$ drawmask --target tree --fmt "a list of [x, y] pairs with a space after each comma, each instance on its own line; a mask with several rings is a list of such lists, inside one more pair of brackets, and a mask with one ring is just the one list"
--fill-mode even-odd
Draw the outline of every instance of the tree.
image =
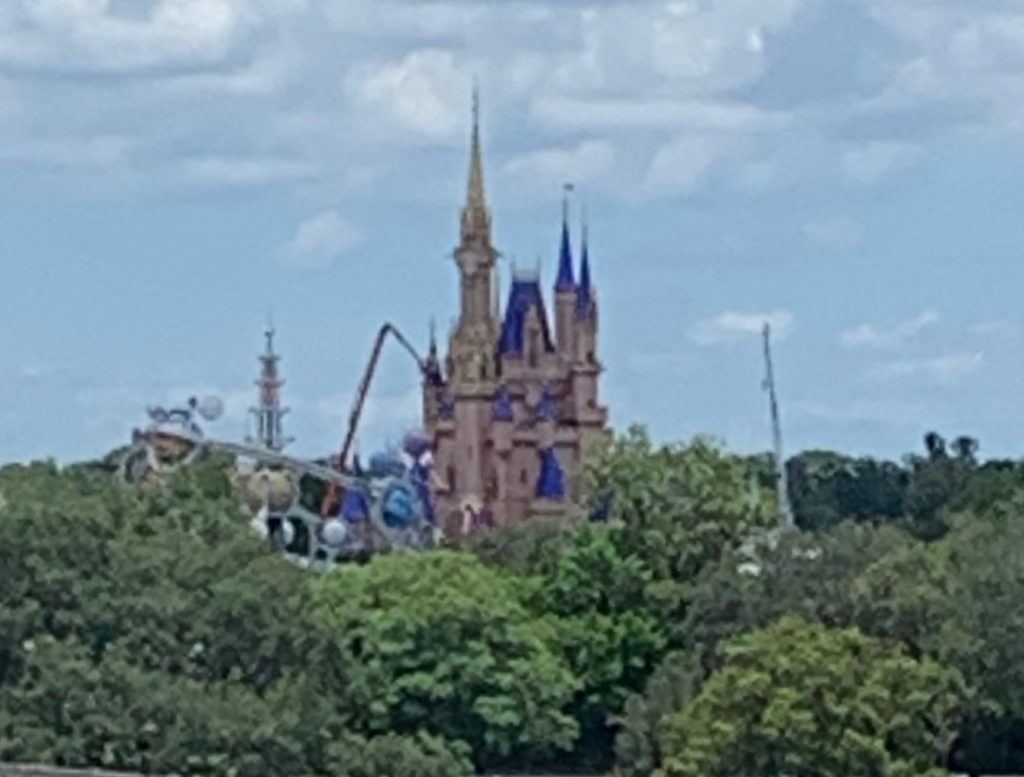
[[344, 737], [330, 748], [331, 770], [334, 777], [392, 777], [396, 775], [403, 777], [464, 777], [473, 771], [464, 748], [453, 747], [443, 740], [423, 734], [413, 737], [403, 737], [388, 735], [367, 739], [350, 735]]
[[976, 440], [963, 436], [956, 439], [953, 446], [954, 456], [950, 456], [944, 437], [935, 432], [929, 432], [925, 437], [926, 457], [912, 456], [908, 458], [910, 480], [906, 495], [905, 510], [913, 530], [924, 540], [934, 540], [940, 538], [948, 529], [947, 512], [952, 503], [963, 491], [971, 474], [977, 466], [976, 455], [978, 444]]
[[651, 572], [638, 556], [623, 557], [616, 539], [624, 527], [588, 526], [577, 533], [573, 544], [563, 549], [561, 555], [538, 580], [530, 603], [536, 612], [554, 623], [556, 643], [580, 686], [570, 708], [581, 729], [573, 760], [591, 769], [604, 770], [611, 764], [613, 752], [613, 718], [620, 713], [629, 695], [640, 690], [665, 650], [666, 634]]
[[857, 459], [826, 451], [810, 451], [791, 458], [787, 465], [790, 481], [790, 493], [797, 525], [804, 530], [821, 530], [830, 528], [846, 520], [869, 521], [893, 521], [902, 517], [908, 478], [907, 473], [896, 463], [866, 458]]
[[1024, 642], [1019, 638], [1024, 629], [1024, 616], [1018, 603], [1024, 599], [1024, 502], [1018, 500], [1000, 505], [984, 515], [964, 514], [953, 521], [952, 529], [939, 543], [907, 547], [867, 569], [854, 587], [857, 623], [874, 634], [903, 642], [913, 654], [931, 656], [960, 672], [972, 692], [957, 765], [975, 771], [1018, 771], [1024, 767], [1024, 751], [1020, 737], [1024, 715]]
[[623, 528], [613, 536], [621, 558], [637, 557], [649, 569], [653, 583], [647, 594], [656, 598], [672, 644], [683, 638], [673, 627], [682, 621], [692, 585], [699, 575], [755, 530], [777, 524], [776, 506], [771, 494], [761, 487], [749, 462], [728, 455], [706, 440], [699, 439], [687, 446], [655, 447], [642, 427], [634, 427], [589, 462], [585, 474], [585, 495], [590, 507], [610, 499], [610, 520]]
[[942, 773], [938, 768], [950, 744], [961, 690], [956, 674], [928, 659], [917, 661], [854, 630], [831, 630], [789, 616], [768, 629], [739, 638], [728, 646], [725, 665], [707, 681], [693, 702], [665, 721], [661, 777], [732, 777], [736, 775], [779, 776], [797, 774], [844, 777], [858, 773], [912, 777]]
[[321, 692], [336, 701], [336, 710], [350, 731], [366, 736], [430, 734], [469, 745], [477, 766], [484, 767], [541, 761], [571, 747], [579, 730], [566, 709], [578, 684], [551, 645], [554, 635], [551, 626], [533, 617], [522, 600], [529, 581], [487, 567], [468, 553], [439, 552], [376, 557], [368, 566], [344, 568], [316, 582], [314, 613], [325, 637], [312, 659]]

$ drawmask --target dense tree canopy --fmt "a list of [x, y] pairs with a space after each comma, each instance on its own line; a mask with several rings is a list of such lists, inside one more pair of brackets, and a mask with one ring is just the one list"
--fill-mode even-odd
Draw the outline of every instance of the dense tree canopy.
[[114, 483], [111, 462], [62, 468], [46, 462], [0, 468], [0, 759], [225, 777], [276, 775], [459, 777], [475, 770], [616, 771], [624, 777], [733, 774], [754, 765], [764, 774], [925, 774], [942, 763], [974, 773], [1024, 769], [1024, 653], [1019, 603], [1024, 597], [1024, 465], [980, 460], [976, 441], [928, 434], [921, 452], [895, 463], [814, 451], [788, 462], [799, 533], [768, 532], [778, 519], [769, 458], [733, 456], [705, 440], [661, 447], [633, 428], [588, 462], [584, 500], [571, 521], [539, 520], [480, 536], [458, 549], [380, 557], [322, 575], [308, 574], [275, 555], [251, 534], [225, 459], [207, 458], [165, 481], [131, 491]]
[[708, 679], [693, 701], [665, 721], [662, 767], [657, 772], [658, 777], [735, 777], [739, 775], [789, 775], [919, 777], [938, 772], [951, 739], [960, 690], [957, 676], [929, 659], [918, 661], [854, 630], [832, 630], [787, 616], [771, 627], [736, 639], [726, 646], [724, 666]]

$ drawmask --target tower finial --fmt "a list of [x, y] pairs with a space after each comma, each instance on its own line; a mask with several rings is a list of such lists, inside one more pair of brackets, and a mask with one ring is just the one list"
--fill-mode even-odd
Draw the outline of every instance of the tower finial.
[[484, 183], [482, 146], [480, 135], [480, 110], [479, 89], [475, 78], [474, 80], [472, 98], [472, 129], [470, 166], [466, 204], [462, 216], [462, 236], [464, 241], [470, 238], [478, 238], [490, 242], [490, 219], [487, 207]]
[[569, 231], [569, 194], [574, 191], [574, 186], [570, 182], [563, 185], [563, 212], [561, 242], [559, 255], [558, 272], [555, 286], [556, 292], [572, 292], [575, 287], [573, 263]]

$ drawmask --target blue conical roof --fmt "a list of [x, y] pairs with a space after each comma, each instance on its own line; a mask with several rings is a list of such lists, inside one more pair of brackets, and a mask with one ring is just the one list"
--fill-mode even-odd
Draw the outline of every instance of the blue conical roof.
[[593, 300], [588, 244], [585, 236], [584, 238], [581, 265], [580, 281], [577, 291], [577, 301], [576, 310], [578, 318], [585, 318], [589, 312]]
[[555, 288], [556, 292], [568, 292], [574, 290], [575, 285], [572, 252], [567, 219], [563, 219], [562, 231], [557, 278]]

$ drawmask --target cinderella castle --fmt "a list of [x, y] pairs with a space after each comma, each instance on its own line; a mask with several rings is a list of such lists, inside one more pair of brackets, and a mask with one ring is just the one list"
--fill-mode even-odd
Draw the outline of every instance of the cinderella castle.
[[514, 271], [511, 286], [503, 310], [499, 301], [496, 265], [499, 255], [492, 241], [492, 219], [485, 192], [478, 104], [475, 94], [467, 198], [461, 214], [460, 241], [453, 254], [459, 277], [460, 311], [443, 358], [432, 336], [429, 359], [439, 379], [424, 384], [423, 409], [426, 430], [434, 445], [434, 506], [447, 534], [464, 534], [481, 527], [509, 525], [535, 515], [559, 516], [580, 493], [581, 461], [590, 444], [607, 435], [607, 409], [599, 403], [598, 385], [602, 369], [598, 356], [598, 300], [591, 273], [585, 226], [578, 269], [574, 261], [566, 208], [563, 217], [557, 272], [553, 285], [554, 309], [550, 316], [539, 272]]

